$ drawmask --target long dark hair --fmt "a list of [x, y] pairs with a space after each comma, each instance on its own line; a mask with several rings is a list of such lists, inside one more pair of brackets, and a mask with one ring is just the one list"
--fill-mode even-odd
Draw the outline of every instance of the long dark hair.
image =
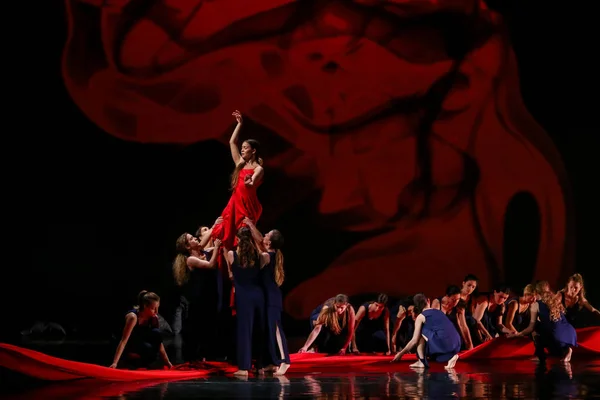
[[258, 264], [260, 264], [260, 254], [258, 249], [252, 236], [251, 231], [248, 227], [244, 226], [238, 230], [236, 235], [238, 239], [238, 245], [236, 250], [239, 260], [240, 266], [244, 268], [249, 267], [254, 267]]
[[[247, 139], [242, 143], [248, 143], [253, 150], [255, 150], [254, 156], [258, 164], [262, 166], [263, 164], [263, 160], [260, 156], [261, 152], [260, 151], [260, 142], [254, 139]], [[231, 176], [231, 184], [230, 189], [235, 190], [238, 180], [240, 171], [244, 167], [245, 163], [239, 162], [236, 166]]]

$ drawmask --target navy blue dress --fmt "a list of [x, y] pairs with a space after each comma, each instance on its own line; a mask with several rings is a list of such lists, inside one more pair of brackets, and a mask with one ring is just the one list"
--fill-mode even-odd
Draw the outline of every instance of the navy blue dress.
[[[282, 362], [289, 364], [290, 360], [286, 337], [282, 328], [282, 323], [281, 319], [283, 310], [282, 295], [281, 291], [275, 280], [276, 252], [269, 252], [270, 258], [270, 263], [262, 269], [262, 283], [265, 291], [266, 303], [267, 337], [267, 345], [271, 362], [274, 365], [281, 365]], [[276, 333], [279, 328], [282, 345], [283, 354], [280, 354]]]
[[[158, 318], [155, 316], [142, 325], [138, 319], [129, 337], [123, 353], [127, 356], [125, 362], [129, 367], [136, 368], [142, 368], [150, 366], [157, 358], [160, 346], [162, 343], [162, 337], [159, 330], [159, 325]], [[138, 310], [134, 309], [127, 312], [138, 315]]]
[[508, 301], [505, 313], [503, 318], [506, 318], [510, 304], [516, 302], [517, 304], [517, 309], [514, 316], [512, 323], [513, 327], [519, 332], [523, 331], [525, 329], [529, 326], [530, 322], [530, 307], [527, 307], [523, 312], [519, 313], [519, 301], [517, 297]]
[[505, 309], [503, 305], [496, 305], [493, 311], [488, 310], [492, 304], [488, 299], [488, 304], [485, 310], [481, 320], [482, 323], [492, 338], [494, 338], [501, 333], [499, 329], [497, 324], [498, 318], [504, 314], [504, 309]]
[[387, 308], [381, 313], [379, 317], [372, 319], [369, 318], [369, 307], [372, 302], [367, 302], [361, 305], [361, 307], [365, 307], [365, 314], [360, 323], [356, 332], [356, 345], [361, 352], [387, 352], [388, 348], [385, 330], [385, 315]]
[[427, 339], [426, 344], [426, 356], [433, 361], [440, 362], [446, 362], [461, 351], [461, 337], [452, 323], [442, 311], [435, 309], [428, 309], [421, 312], [425, 319], [421, 333]]
[[[218, 315], [218, 304], [219, 300], [218, 291], [217, 276], [218, 272], [216, 268], [192, 268], [190, 272], [189, 278], [184, 288], [184, 295], [188, 302], [188, 315], [183, 324], [182, 336], [184, 340], [185, 358], [190, 361], [203, 358], [212, 359], [217, 358], [218, 326], [215, 322]], [[204, 252], [208, 259], [211, 253]]]
[[[348, 326], [347, 322], [349, 317], [349, 306], [347, 307], [343, 315], [337, 316], [342, 329], [339, 334], [334, 333], [329, 327], [323, 325], [319, 334], [315, 341], [315, 345], [320, 353], [334, 354], [339, 352], [345, 344], [348, 337]], [[310, 320], [311, 330], [312, 331], [314, 327], [314, 322], [316, 322], [324, 306], [327, 305], [327, 306], [331, 312], [335, 312], [334, 307], [335, 298], [331, 298], [321, 304], [311, 312]], [[345, 317], [346, 321], [346, 324], [341, 323]]]
[[[261, 279], [261, 269], [258, 264], [253, 267], [240, 267], [237, 251], [233, 251], [234, 259], [231, 266], [235, 291], [236, 316], [237, 320], [236, 334], [237, 356], [237, 364], [240, 370], [250, 370], [252, 366], [252, 353], [256, 354], [256, 368], [262, 368], [264, 343], [265, 309], [265, 299]], [[257, 346], [256, 351], [253, 352], [254, 342]]]
[[561, 313], [560, 318], [556, 321], [552, 321], [550, 314], [550, 310], [546, 304], [542, 301], [538, 299], [539, 311], [538, 316], [539, 322], [535, 328], [540, 337], [536, 340], [536, 355], [541, 359], [545, 356], [544, 349], [547, 349], [551, 355], [561, 357], [565, 355], [569, 348], [577, 346], [577, 335], [574, 327], [566, 319], [565, 314]]

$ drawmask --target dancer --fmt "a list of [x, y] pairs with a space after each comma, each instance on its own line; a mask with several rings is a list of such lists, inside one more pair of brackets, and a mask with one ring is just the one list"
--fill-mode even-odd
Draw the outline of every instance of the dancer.
[[[253, 239], [250, 229], [242, 226], [237, 233], [238, 243], [237, 250], [227, 252], [227, 261], [231, 266], [235, 291], [235, 302], [237, 309], [237, 327], [236, 331], [237, 353], [237, 362], [239, 370], [233, 375], [237, 376], [246, 377], [252, 365], [252, 354], [256, 353], [256, 368], [259, 373], [265, 372], [262, 368], [264, 330], [265, 316], [265, 299], [261, 282], [261, 269], [270, 263], [270, 257], [268, 253], [259, 251]], [[255, 343], [259, 343], [259, 348], [253, 353], [253, 338]], [[257, 332], [260, 337], [254, 337]]]
[[[217, 316], [218, 291], [216, 270], [218, 250], [221, 244], [220, 240], [214, 240], [215, 248], [209, 261], [198, 238], [188, 233], [184, 233], [176, 240], [176, 250], [177, 254], [172, 266], [176, 284], [182, 288], [183, 295], [188, 302], [188, 316], [183, 323], [182, 334], [184, 340], [185, 358], [189, 361], [200, 359], [215, 359], [215, 344], [218, 339], [217, 331], [214, 322]], [[207, 320], [212, 322], [207, 324]]]
[[473, 314], [473, 319], [477, 322], [474, 331], [478, 344], [491, 340], [502, 333], [515, 333], [515, 331], [507, 329], [504, 325], [502, 319], [505, 312], [505, 308], [504, 304], [508, 298], [511, 290], [504, 284], [500, 284], [495, 286], [492, 294], [484, 294], [478, 297], [475, 302], [476, 306], [475, 310]]
[[362, 304], [359, 308], [356, 315], [355, 331], [353, 343], [354, 351], [359, 354], [359, 349], [368, 353], [381, 352], [387, 355], [391, 354], [390, 347], [390, 335], [389, 322], [390, 318], [389, 311], [387, 307], [388, 296], [385, 294], [379, 294], [376, 300]]
[[458, 286], [450, 285], [446, 290], [445, 296], [433, 300], [432, 303], [431, 308], [441, 310], [449, 318], [461, 336], [462, 340], [462, 347], [466, 348], [471, 339], [470, 333], [466, 321], [465, 314], [466, 302], [461, 297], [461, 290]]
[[[181, 333], [184, 320], [187, 319], [189, 306], [189, 302], [185, 295], [185, 285], [184, 281], [178, 282], [179, 279], [186, 280], [185, 276], [188, 274], [182, 270], [181, 272], [173, 270], [174, 279], [179, 289], [179, 303], [175, 310], [173, 320], [171, 326], [175, 335], [179, 335]], [[214, 246], [210, 233], [213, 229], [206, 226], [201, 226], [196, 232], [195, 236], [200, 243], [199, 245], [206, 257], [210, 258], [210, 252]], [[222, 218], [218, 217], [214, 224], [222, 223]]]
[[123, 354], [125, 354], [125, 364], [129, 367], [133, 369], [150, 367], [156, 360], [159, 353], [166, 367], [172, 368], [172, 365], [165, 350], [159, 330], [158, 314], [158, 310], [160, 303], [160, 299], [157, 294], [144, 290], [139, 293], [137, 304], [134, 309], [126, 314], [124, 327], [122, 337], [117, 347], [113, 361], [109, 368], [117, 368]]
[[259, 142], [253, 139], [244, 140], [240, 149], [237, 144], [243, 121], [242, 116], [238, 110], [232, 113], [237, 121], [237, 125], [233, 132], [229, 142], [231, 153], [235, 166], [231, 181], [232, 196], [222, 213], [223, 222], [215, 225], [212, 231], [212, 237], [221, 239], [225, 248], [232, 249], [235, 243], [236, 233], [243, 224], [245, 216], [257, 224], [262, 212], [262, 207], [257, 196], [257, 189], [262, 182], [264, 171], [262, 166], [263, 162], [259, 155], [260, 147]]
[[461, 307], [457, 307], [457, 311], [465, 311], [457, 313], [457, 322], [461, 325], [467, 326], [468, 330], [464, 333], [463, 340], [463, 346], [465, 350], [469, 350], [474, 347], [473, 338], [471, 332], [476, 330], [477, 322], [473, 317], [474, 308], [475, 310], [473, 299], [477, 297], [478, 278], [474, 274], [469, 274], [464, 277], [461, 287], [460, 296], [461, 301]]
[[355, 325], [355, 312], [352, 306], [348, 302], [348, 296], [344, 294], [339, 294], [335, 297], [329, 299], [319, 306], [311, 313], [310, 322], [312, 330], [304, 345], [298, 352], [303, 353], [307, 352], [314, 341], [319, 352], [330, 354], [344, 355], [353, 338]]
[[283, 303], [280, 287], [283, 283], [285, 275], [284, 270], [284, 259], [281, 251], [284, 241], [282, 234], [277, 230], [272, 230], [263, 237], [254, 224], [250, 219], [245, 218], [243, 222], [250, 228], [254, 239], [261, 250], [268, 252], [270, 259], [270, 263], [262, 270], [262, 280], [265, 291], [266, 303], [267, 333], [267, 344], [271, 360], [271, 364], [266, 367], [266, 371], [274, 372], [276, 376], [283, 375], [290, 368], [290, 361], [288, 348], [286, 338], [282, 328], [282, 321]]
[[398, 311], [392, 314], [393, 317], [395, 315], [391, 339], [391, 351], [396, 352], [398, 347], [404, 347], [409, 342], [413, 335], [414, 331], [414, 321], [417, 317], [414, 313], [413, 296], [407, 298], [397, 304]]
[[530, 308], [532, 304], [536, 302], [534, 284], [529, 284], [524, 288], [521, 296], [512, 299], [507, 302], [507, 310], [504, 317], [504, 325], [508, 330], [513, 331], [513, 333], [522, 331], [529, 326], [530, 320]]
[[566, 311], [566, 319], [575, 327], [584, 327], [585, 325], [582, 314], [584, 308], [591, 313], [600, 316], [600, 311], [594, 308], [587, 300], [585, 296], [585, 289], [583, 276], [577, 273], [568, 278], [566, 287], [559, 291], [561, 297], [561, 301]]
[[396, 362], [400, 360], [402, 356], [415, 346], [417, 346], [417, 355], [418, 361], [410, 366], [413, 368], [428, 368], [429, 366], [427, 358], [437, 362], [448, 362], [444, 369], [451, 369], [455, 366], [461, 346], [461, 341], [460, 336], [454, 326], [442, 311], [430, 308], [430, 300], [423, 294], [416, 294], [414, 298], [415, 313], [418, 315], [415, 321], [415, 328], [413, 338], [401, 351], [397, 353], [392, 362]]
[[[509, 337], [520, 337], [528, 335], [535, 331], [537, 334], [534, 341], [535, 345], [535, 354], [540, 362], [544, 362], [546, 358], [546, 349], [551, 355], [560, 357], [564, 363], [569, 363], [572, 356], [572, 348], [577, 346], [577, 334], [574, 328], [566, 319], [560, 296], [550, 291], [535, 292], [541, 299], [530, 305], [530, 320], [527, 328], [520, 332], [507, 335]], [[539, 285], [542, 291], [544, 286]]]

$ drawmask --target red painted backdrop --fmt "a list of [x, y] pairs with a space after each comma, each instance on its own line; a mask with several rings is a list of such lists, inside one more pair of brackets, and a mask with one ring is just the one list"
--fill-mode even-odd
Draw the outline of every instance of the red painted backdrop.
[[[382, 291], [394, 296], [421, 290], [441, 295], [448, 283], [458, 283], [470, 271], [481, 277], [483, 287], [504, 278], [503, 237], [505, 210], [515, 194], [528, 192], [539, 207], [540, 237], [534, 279], [546, 279], [558, 287], [571, 267], [572, 237], [569, 233], [568, 186], [563, 168], [552, 142], [525, 109], [520, 95], [516, 63], [501, 16], [476, 0], [299, 0], [66, 0], [71, 32], [64, 51], [63, 78], [74, 101], [90, 119], [110, 134], [130, 142], [187, 144], [212, 139], [226, 141], [232, 127], [231, 110], [240, 109], [248, 118], [275, 133], [289, 144], [289, 151], [267, 160], [267, 169], [276, 169], [290, 177], [309, 177], [305, 191], [321, 190], [319, 212], [330, 222], [347, 231], [381, 231], [379, 235], [351, 246], [323, 272], [299, 284], [286, 297], [286, 310], [293, 316], [306, 317], [321, 300], [338, 292], [353, 294]], [[308, 237], [305, 247], [317, 250]]]

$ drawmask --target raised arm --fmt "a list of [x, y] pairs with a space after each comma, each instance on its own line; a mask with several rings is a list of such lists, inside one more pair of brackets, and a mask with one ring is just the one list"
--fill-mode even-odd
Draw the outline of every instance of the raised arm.
[[246, 217], [245, 219], [244, 217], [243, 223], [247, 225], [251, 232], [253, 238], [260, 250], [260, 251], [265, 252], [267, 251], [266, 247], [263, 242], [263, 236], [260, 232], [255, 226], [253, 221]]
[[217, 260], [219, 249], [221, 245], [221, 241], [219, 239], [215, 239], [215, 246], [212, 253], [210, 261], [203, 260], [197, 257], [192, 256], [188, 257], [187, 261], [187, 265], [191, 268], [215, 268], [217, 264]]
[[241, 113], [236, 109], [232, 114], [235, 118], [237, 120], [237, 124], [231, 136], [229, 141], [232, 158], [236, 166], [242, 162], [243, 162], [239, 149], [237, 144], [238, 140], [239, 133], [241, 129], [243, 121]]
[[422, 314], [419, 314], [415, 321], [414, 333], [412, 338], [402, 350], [398, 352], [392, 361], [399, 361], [402, 357], [402, 356], [408, 352], [417, 345], [420, 339], [421, 335], [422, 328], [425, 318]]
[[123, 330], [122, 337], [118, 345], [113, 359], [113, 363], [110, 366], [110, 368], [116, 368], [119, 361], [133, 329], [137, 322], [137, 316], [133, 313], [127, 313], [126, 319], [125, 326]]
[[204, 249], [210, 240], [212, 233], [213, 230], [215, 226], [223, 222], [223, 218], [222, 217], [218, 217], [215, 221], [213, 225], [209, 230], [208, 234], [204, 235], [205, 236], [201, 238], [200, 242], [200, 246]]

